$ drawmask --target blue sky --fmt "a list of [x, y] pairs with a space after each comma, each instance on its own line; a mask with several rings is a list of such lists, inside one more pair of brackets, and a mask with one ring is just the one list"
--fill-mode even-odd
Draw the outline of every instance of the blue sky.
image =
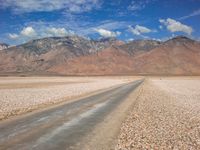
[[200, 0], [120, 0], [46, 0], [0, 0], [0, 42], [4, 42], [13, 45], [21, 44], [30, 40], [39, 38], [57, 36], [77, 35], [97, 39], [103, 37], [115, 37], [121, 40], [128, 41], [134, 39], [141, 39], [148, 38], [160, 40], [165, 40], [174, 36], [183, 35], [199, 40], [200, 38]]

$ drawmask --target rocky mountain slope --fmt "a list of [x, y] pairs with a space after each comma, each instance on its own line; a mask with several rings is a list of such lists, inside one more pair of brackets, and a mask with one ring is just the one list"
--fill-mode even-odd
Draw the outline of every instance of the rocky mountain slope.
[[102, 39], [96, 41], [76, 36], [69, 36], [67, 37], [56, 37], [34, 40], [27, 43], [0, 51], [0, 73], [26, 73], [28, 72], [32, 74], [43, 73], [47, 74], [51, 73], [55, 74], [72, 75], [94, 75], [141, 74], [145, 75], [149, 74], [156, 75], [200, 75], [200, 44], [197, 42], [186, 37], [180, 36], [169, 40], [165, 42], [161, 42], [152, 40], [137, 40], [127, 43], [112, 38]]
[[135, 57], [133, 61], [134, 61], [133, 65], [134, 71], [135, 72], [143, 74], [160, 74], [167, 75], [165, 74], [186, 75], [199, 75], [200, 73], [200, 45], [199, 43], [195, 41], [185, 37], [180, 36], [175, 38], [174, 38], [167, 41], [158, 47], [142, 55]]
[[88, 56], [83, 56], [70, 60], [67, 62], [58, 66], [50, 68], [49, 71], [58, 72], [71, 75], [75, 74], [84, 75], [90, 74], [91, 75], [103, 75], [122, 74], [120, 75], [129, 74], [154, 75], [200, 75], [200, 44], [197, 42], [192, 40], [181, 36], [162, 43], [155, 41], [134, 41], [130, 43], [119, 46], [112, 46], [104, 50], [97, 54], [93, 54]]
[[140, 54], [144, 52], [147, 52], [154, 48], [158, 47], [158, 46], [163, 43], [158, 41], [152, 40], [135, 40], [133, 41], [132, 41], [126, 44], [120, 46], [120, 49], [122, 49], [128, 52], [129, 54], [134, 55]]
[[50, 68], [57, 65], [62, 64], [73, 58], [93, 54], [91, 53], [96, 53], [112, 45], [118, 45], [121, 43], [115, 39], [111, 38], [107, 39], [101, 39], [97, 41], [91, 40], [84, 38], [76, 36], [69, 36], [67, 37], [56, 37], [33, 40], [27, 43], [17, 46], [8, 49], [1, 52], [0, 55], [0, 69], [1, 72], [45, 72]]

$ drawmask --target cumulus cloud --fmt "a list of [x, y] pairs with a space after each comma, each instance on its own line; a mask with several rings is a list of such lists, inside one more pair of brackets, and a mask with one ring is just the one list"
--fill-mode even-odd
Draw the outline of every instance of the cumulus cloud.
[[19, 34], [13, 33], [9, 33], [8, 36], [10, 39], [15, 40], [21, 40], [35, 38], [38, 36], [36, 32], [33, 28], [34, 27], [29, 26], [28, 27], [24, 27], [20, 32]]
[[175, 20], [170, 18], [166, 19], [167, 20], [163, 19], [160, 19], [159, 22], [166, 26], [167, 29], [171, 32], [183, 32], [189, 35], [191, 35], [193, 31], [192, 27], [186, 25], [181, 23], [181, 22]]
[[29, 40], [34, 39], [46, 37], [59, 37], [71, 35], [75, 34], [70, 30], [66, 30], [65, 28], [59, 28], [51, 27], [41, 28], [37, 29], [37, 32], [33, 27], [29, 26], [28, 27], [24, 27], [19, 33], [20, 34], [13, 33], [9, 33], [8, 36], [10, 39], [15, 40], [21, 42], [25, 42]]
[[9, 33], [8, 36], [10, 39], [17, 41], [24, 42], [28, 40], [33, 39], [38, 37], [38, 35], [34, 28], [30, 26], [26, 27], [25, 27], [18, 33], [20, 34], [13, 33]]
[[146, 27], [138, 25], [137, 24], [134, 28], [130, 26], [129, 27], [130, 31], [134, 34], [136, 35], [140, 35], [144, 33], [148, 33], [152, 32], [152, 30]]
[[64, 9], [65, 10], [68, 12], [75, 13], [85, 12], [100, 7], [101, 3], [100, 4], [99, 0], [3, 0], [5, 1], [1, 1], [1, 7], [6, 7], [12, 8], [13, 11], [18, 13], [31, 12], [39, 12], [44, 11], [48, 12], [51, 11]]
[[33, 37], [37, 35], [36, 31], [30, 26], [24, 28], [22, 28], [24, 29], [20, 32], [22, 36]]
[[116, 37], [120, 35], [122, 33], [118, 31], [117, 32], [113, 32], [108, 30], [102, 29], [95, 29], [95, 31], [97, 31], [101, 36], [106, 37]]

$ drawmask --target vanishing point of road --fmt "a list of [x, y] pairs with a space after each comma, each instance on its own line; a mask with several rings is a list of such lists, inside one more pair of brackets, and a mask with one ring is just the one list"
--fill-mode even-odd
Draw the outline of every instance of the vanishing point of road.
[[[55, 150], [78, 149], [84, 149], [85, 145], [89, 149], [101, 149], [100, 147], [103, 145], [108, 148], [105, 144], [111, 142], [115, 139], [109, 139], [105, 137], [110, 137], [106, 134], [114, 134], [115, 129], [120, 127], [115, 124], [109, 123], [115, 119], [115, 115], [120, 115], [116, 112], [113, 116], [113, 112], [120, 108], [119, 106], [125, 103], [126, 99], [132, 91], [133, 92], [142, 82], [142, 80], [138, 80], [130, 83], [124, 84], [119, 86], [99, 93], [88, 97], [79, 99], [79, 100], [52, 108], [29, 115], [25, 115], [18, 118], [13, 119], [0, 122], [0, 149], [3, 150]], [[90, 147], [89, 143], [96, 145], [96, 148]], [[101, 141], [105, 140], [104, 144], [99, 146], [98, 143], [103, 142]], [[106, 125], [100, 125], [105, 123], [112, 127], [107, 128]], [[97, 135], [102, 137], [98, 139], [104, 139], [102, 140], [98, 140]], [[106, 120], [107, 117], [111, 118]], [[91, 142], [96, 142], [95, 144]]]

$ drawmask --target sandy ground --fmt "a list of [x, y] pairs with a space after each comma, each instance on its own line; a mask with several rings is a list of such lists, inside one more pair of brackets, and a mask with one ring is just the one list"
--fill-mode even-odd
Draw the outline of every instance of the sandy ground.
[[5, 119], [11, 116], [20, 114], [32, 111], [39, 108], [42, 108], [49, 105], [69, 100], [78, 96], [85, 95], [85, 94], [114, 86], [129, 82], [134, 79], [130, 77], [73, 77], [1, 77], [0, 80], [0, 120]]
[[126, 150], [149, 149], [158, 150], [199, 150], [200, 148], [200, 78], [164, 78], [160, 80], [159, 78], [153, 78], [145, 81], [140, 88], [139, 95], [132, 107], [128, 116], [126, 120], [123, 124], [121, 128], [120, 135], [118, 139], [118, 143], [115, 149]]

